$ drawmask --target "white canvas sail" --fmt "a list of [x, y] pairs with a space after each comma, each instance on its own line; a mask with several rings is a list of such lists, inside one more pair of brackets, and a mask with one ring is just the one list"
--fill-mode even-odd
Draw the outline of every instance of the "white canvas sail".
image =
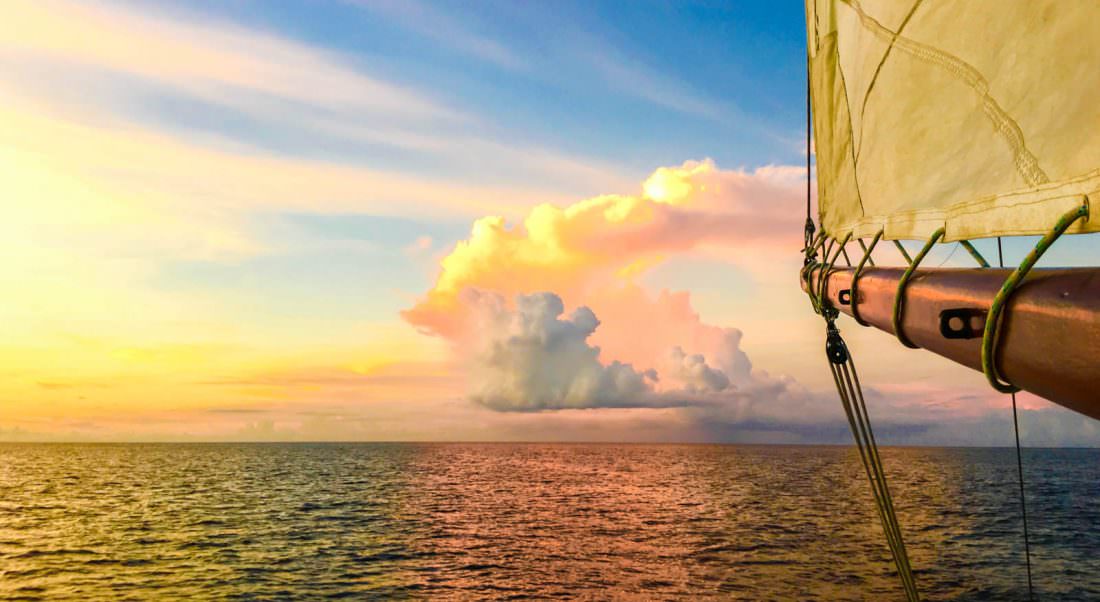
[[[939, 227], [946, 227], [946, 240], [1045, 233], [1064, 214], [1088, 197], [1100, 204], [1100, 2], [1084, 0], [806, 0], [821, 224], [832, 237], [869, 237], [883, 228], [888, 239], [926, 239]], [[1068, 233], [1100, 231], [1100, 209], [1074, 224]]]

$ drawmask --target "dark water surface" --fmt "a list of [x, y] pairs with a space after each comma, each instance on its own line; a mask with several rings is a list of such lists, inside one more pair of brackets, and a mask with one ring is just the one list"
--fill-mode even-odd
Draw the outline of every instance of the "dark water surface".
[[[591, 599], [901, 599], [859, 460], [850, 448], [818, 447], [506, 444], [396, 444], [96, 445], [0, 444], [0, 597], [111, 599], [388, 597], [445, 599], [577, 597]], [[920, 588], [926, 599], [1026, 599], [1014, 449], [885, 449], [884, 458]], [[1100, 599], [1100, 450], [1025, 450], [1036, 586], [1042, 599]]]

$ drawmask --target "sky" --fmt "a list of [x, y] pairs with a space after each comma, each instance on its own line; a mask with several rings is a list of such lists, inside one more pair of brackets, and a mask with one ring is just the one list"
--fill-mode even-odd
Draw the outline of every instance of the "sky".
[[[403, 0], [167, 2], [8, 0], [0, 33], [0, 190], [6, 218], [0, 222], [0, 439], [97, 441], [352, 440], [494, 440], [845, 443], [851, 438], [823, 357], [823, 326], [797, 284], [806, 183], [804, 14], [801, 3], [651, 2], [456, 3]], [[975, 373], [843, 319], [841, 326], [857, 359], [881, 442], [900, 444], [1012, 445], [1011, 405]], [[1100, 424], [1026, 394], [1020, 396], [1022, 438], [1027, 445], [1099, 445]], [[1047, 261], [1078, 262], [1088, 243], [1068, 240]], [[927, 261], [962, 266], [966, 257], [948, 245]], [[1026, 239], [1006, 246], [1009, 259], [1026, 253]]]

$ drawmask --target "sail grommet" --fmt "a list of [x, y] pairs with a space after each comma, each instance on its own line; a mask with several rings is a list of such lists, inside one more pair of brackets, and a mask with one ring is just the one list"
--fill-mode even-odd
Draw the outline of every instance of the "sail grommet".
[[919, 348], [916, 344], [912, 343], [904, 333], [902, 327], [902, 322], [904, 306], [904, 294], [908, 283], [916, 269], [930, 250], [945, 234], [945, 228], [940, 226], [932, 235], [921, 250], [912, 260], [899, 280], [893, 307], [892, 323], [895, 335], [902, 344], [910, 348]]
[[995, 352], [1000, 333], [1000, 317], [1009, 299], [1039, 259], [1062, 234], [1077, 220], [1089, 217], [1089, 198], [1084, 196], [1081, 204], [1063, 215], [1049, 232], [1045, 234], [1017, 268], [1005, 281], [994, 298], [986, 318], [982, 337], [981, 360], [982, 370], [992, 387], [1001, 393], [1013, 393], [1019, 391], [1018, 388], [1002, 380], [997, 372]]
[[860, 276], [865, 266], [869, 261], [873, 264], [873, 260], [871, 260], [871, 253], [883, 235], [885, 229], [880, 229], [875, 235], [869, 245], [865, 248], [863, 257], [858, 264], [853, 274], [849, 295], [850, 299], [851, 315], [858, 324], [865, 327], [870, 325], [860, 315], [858, 305], [859, 301], [858, 292], [858, 284]]

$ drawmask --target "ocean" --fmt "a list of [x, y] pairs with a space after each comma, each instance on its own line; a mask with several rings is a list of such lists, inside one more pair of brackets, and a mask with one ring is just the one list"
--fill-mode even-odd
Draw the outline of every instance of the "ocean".
[[[903, 599], [857, 454], [845, 447], [573, 444], [27, 444], [0, 444], [0, 597], [36, 599], [316, 599], [330, 597], [402, 599], [615, 599], [880, 600]], [[881, 450], [922, 596], [928, 600], [1028, 599], [1014, 449], [888, 448]], [[1100, 599], [1100, 450], [1024, 449], [1036, 595], [1042, 599]]]

